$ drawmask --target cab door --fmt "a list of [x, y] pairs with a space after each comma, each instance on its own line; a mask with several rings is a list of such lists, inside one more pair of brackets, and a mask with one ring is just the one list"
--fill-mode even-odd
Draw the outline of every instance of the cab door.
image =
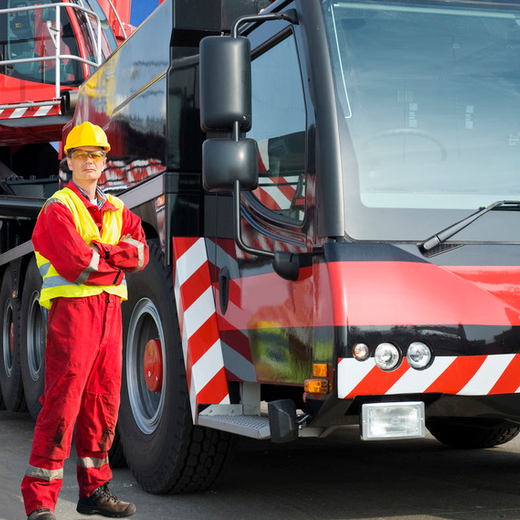
[[[314, 198], [313, 165], [309, 158], [309, 143], [313, 125], [313, 114], [308, 108], [309, 104], [300, 57], [302, 45], [297, 28], [285, 22], [263, 23], [250, 37], [252, 44], [252, 129], [246, 136], [258, 142], [259, 185], [253, 192], [241, 194], [241, 223], [242, 237], [247, 245], [263, 251], [294, 253], [304, 256], [312, 251], [314, 231], [312, 210]], [[215, 280], [217, 308], [226, 371], [230, 380], [270, 383], [300, 384], [310, 375], [313, 314], [313, 286], [310, 265], [301, 268], [296, 281], [286, 280], [274, 272], [272, 259], [245, 253], [235, 246], [230, 218], [231, 196], [218, 194], [215, 217], [220, 222], [215, 251]]]

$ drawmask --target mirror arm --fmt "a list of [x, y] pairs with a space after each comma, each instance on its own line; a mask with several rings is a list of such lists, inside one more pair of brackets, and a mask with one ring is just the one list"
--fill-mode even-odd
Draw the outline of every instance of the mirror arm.
[[244, 243], [242, 238], [241, 221], [240, 189], [240, 181], [236, 180], [233, 187], [233, 213], [234, 229], [235, 241], [239, 249], [249, 254], [269, 258], [274, 258], [274, 253], [272, 252], [253, 248]]
[[[235, 242], [238, 248], [249, 254], [272, 259], [276, 257], [274, 252], [262, 250], [248, 246], [243, 240], [242, 235], [241, 221], [240, 188], [240, 180], [235, 180], [233, 187], [233, 218]], [[295, 10], [291, 9], [284, 12], [252, 16], [244, 16], [240, 17], [234, 21], [231, 30], [231, 34], [233, 38], [238, 38], [239, 28], [245, 24], [257, 22], [260, 23], [270, 20], [284, 20], [292, 24], [298, 24], [298, 18]], [[238, 142], [240, 138], [240, 125], [238, 121], [233, 123], [232, 135], [232, 139]], [[296, 271], [299, 271], [299, 265], [295, 264]], [[277, 260], [281, 261], [282, 257]]]
[[236, 142], [238, 142], [240, 139], [240, 123], [237, 121], [236, 120], [233, 124], [232, 133], [232, 139]]
[[284, 12], [250, 16], [246, 15], [238, 18], [233, 22], [231, 30], [231, 34], [233, 38], [237, 38], [239, 33], [239, 27], [245, 24], [257, 22], [261, 23], [265, 21], [274, 20], [284, 20], [294, 25], [298, 25], [298, 20], [296, 10], [290, 9]]

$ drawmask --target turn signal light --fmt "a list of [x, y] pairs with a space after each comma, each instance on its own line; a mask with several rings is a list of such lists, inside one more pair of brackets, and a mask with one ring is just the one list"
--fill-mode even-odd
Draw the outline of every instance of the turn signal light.
[[323, 363], [317, 363], [313, 364], [313, 377], [316, 378], [322, 378], [327, 377], [328, 373], [328, 368], [327, 364]]
[[359, 361], [363, 361], [369, 358], [370, 354], [370, 349], [367, 344], [361, 343], [356, 343], [352, 349], [352, 354], [355, 359]]
[[305, 392], [309, 393], [318, 394], [329, 394], [329, 380], [325, 378], [313, 378], [311, 379], [305, 380], [304, 384], [304, 388]]

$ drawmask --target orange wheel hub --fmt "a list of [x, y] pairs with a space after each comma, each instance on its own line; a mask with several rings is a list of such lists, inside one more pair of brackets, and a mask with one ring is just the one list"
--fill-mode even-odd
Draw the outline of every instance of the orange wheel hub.
[[161, 343], [159, 339], [152, 339], [146, 344], [144, 356], [144, 374], [147, 387], [151, 392], [160, 392], [162, 388], [163, 378], [163, 364]]

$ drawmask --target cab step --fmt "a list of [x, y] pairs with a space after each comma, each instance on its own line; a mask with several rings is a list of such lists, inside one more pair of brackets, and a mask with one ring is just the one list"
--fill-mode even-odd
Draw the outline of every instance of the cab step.
[[269, 417], [261, 415], [244, 415], [242, 412], [242, 407], [237, 405], [213, 405], [203, 411], [199, 414], [197, 424], [201, 426], [213, 428], [218, 430], [225, 431], [235, 434], [261, 440], [270, 438], [270, 434]]

